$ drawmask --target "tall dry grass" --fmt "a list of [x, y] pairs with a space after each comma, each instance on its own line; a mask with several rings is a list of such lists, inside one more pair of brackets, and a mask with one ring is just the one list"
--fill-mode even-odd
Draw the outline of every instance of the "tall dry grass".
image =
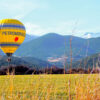
[[61, 75], [48, 75], [44, 74], [46, 75], [24, 75], [20, 76], [14, 75], [0, 76], [0, 100], [100, 100], [100, 75], [98, 74], [92, 74], [88, 75], [80, 74], [76, 74], [70, 75], [72, 74], [66, 75], [67, 74]]

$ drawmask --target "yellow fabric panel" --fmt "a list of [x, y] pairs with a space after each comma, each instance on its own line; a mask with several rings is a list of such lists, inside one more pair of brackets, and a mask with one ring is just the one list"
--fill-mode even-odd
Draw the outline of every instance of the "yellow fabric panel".
[[13, 53], [19, 48], [16, 46], [10, 47], [6, 46], [1, 48], [4, 53]]
[[16, 24], [23, 25], [21, 22], [15, 19], [2, 19], [4, 20], [0, 20], [0, 24]]

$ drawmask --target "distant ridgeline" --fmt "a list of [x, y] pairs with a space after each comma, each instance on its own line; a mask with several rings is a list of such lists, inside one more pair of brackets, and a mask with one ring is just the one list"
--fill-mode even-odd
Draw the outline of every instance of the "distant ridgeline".
[[17, 52], [16, 50], [16, 55], [21, 56], [29, 56], [34, 57], [44, 60], [46, 60], [47, 62], [48, 58], [53, 57], [60, 58], [65, 55], [65, 56], [69, 57], [67, 59], [67, 61], [70, 61], [70, 40], [72, 36], [72, 42], [71, 41], [72, 47], [72, 52], [73, 62], [85, 57], [87, 56], [85, 55], [89, 56], [96, 53], [100, 52], [100, 46], [97, 45], [100, 45], [100, 37], [96, 38], [85, 39], [83, 38], [73, 36], [68, 35], [70, 36], [65, 35], [67, 36], [62, 36], [58, 34], [52, 33], [48, 33], [50, 34], [47, 34], [38, 38], [32, 40], [26, 43], [22, 44], [18, 50]]
[[[44, 68], [48, 66], [49, 67], [53, 66], [51, 64], [45, 61], [32, 57], [13, 57], [15, 56], [11, 57], [12, 61], [11, 59], [10, 65], [15, 65], [20, 66], [21, 65], [26, 66], [30, 68], [32, 68], [39, 69]], [[8, 56], [0, 56], [0, 67], [4, 66], [8, 66], [7, 57]]]

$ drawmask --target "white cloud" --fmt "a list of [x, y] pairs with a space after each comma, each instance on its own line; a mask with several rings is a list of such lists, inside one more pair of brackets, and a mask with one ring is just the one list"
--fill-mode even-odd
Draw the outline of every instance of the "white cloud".
[[69, 20], [71, 21], [67, 21], [58, 23], [58, 25], [56, 25], [56, 28], [54, 30], [65, 35], [71, 34], [70, 35], [72, 34], [73, 36], [75, 31], [76, 33], [77, 27], [77, 22], [76, 24], [75, 20]]
[[[95, 32], [96, 32], [97, 29], [99, 33], [99, 28], [91, 28], [93, 29], [86, 28], [82, 28], [82, 25], [86, 23], [81, 21], [82, 22], [75, 22], [74, 20], [63, 22], [62, 22], [56, 23], [56, 24], [52, 26], [53, 25], [50, 26], [48, 25], [44, 27], [37, 24], [35, 24], [31, 22], [26, 22], [25, 25], [27, 33], [33, 35], [40, 35], [40, 36], [50, 32], [53, 32], [58, 33], [62, 35], [71, 35], [83, 37], [86, 32], [92, 32], [90, 31]], [[89, 38], [92, 36], [88, 34], [89, 35], [85, 37]]]
[[[62, 22], [58, 24], [57, 24], [53, 27], [54, 26], [48, 27], [50, 26], [43, 27], [39, 25], [28, 22], [25, 23], [26, 30], [28, 34], [35, 35], [43, 35], [47, 33], [52, 32], [58, 33], [64, 35], [73, 34], [75, 33], [72, 33], [74, 27], [73, 26], [73, 21], [69, 22], [70, 21], [66, 22]], [[75, 31], [76, 31], [76, 30], [75, 29]]]
[[27, 22], [28, 23], [25, 23], [26, 30], [27, 34], [34, 35], [42, 35], [46, 33], [47, 32], [49, 32], [47, 30], [42, 28], [38, 25]]

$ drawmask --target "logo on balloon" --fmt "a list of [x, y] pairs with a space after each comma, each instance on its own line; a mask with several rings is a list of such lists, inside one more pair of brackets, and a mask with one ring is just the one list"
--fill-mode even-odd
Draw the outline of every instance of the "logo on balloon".
[[19, 38], [17, 37], [15, 37], [15, 42], [17, 42]]

